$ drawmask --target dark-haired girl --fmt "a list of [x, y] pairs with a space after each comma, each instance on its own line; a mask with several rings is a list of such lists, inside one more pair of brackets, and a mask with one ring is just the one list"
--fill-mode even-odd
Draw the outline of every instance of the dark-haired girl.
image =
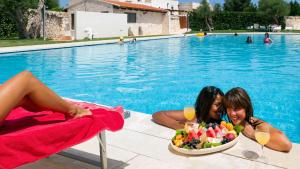
[[[225, 114], [225, 112], [222, 106], [222, 99], [224, 95], [224, 94], [219, 88], [212, 86], [207, 86], [202, 89], [199, 94], [196, 101], [195, 105], [196, 115], [195, 119], [192, 120], [195, 122], [199, 122], [203, 121], [207, 123], [214, 122], [215, 122], [219, 123], [221, 120], [221, 116]], [[182, 110], [170, 110], [168, 111], [161, 111], [157, 112], [152, 115], [153, 121], [161, 125], [163, 125], [170, 128], [176, 129], [180, 129], [184, 127], [185, 122], [187, 122], [187, 121], [184, 116], [184, 111]]]
[[273, 127], [269, 124], [257, 118], [253, 117], [253, 109], [251, 101], [249, 96], [245, 90], [241, 88], [237, 87], [228, 91], [225, 95], [223, 101], [223, 103], [226, 108], [228, 117], [234, 125], [239, 125], [237, 124], [244, 126], [243, 134], [248, 137], [254, 140], [255, 140], [255, 130], [256, 126], [260, 125], [262, 127], [269, 127], [270, 139], [266, 146], [274, 150], [286, 152], [290, 151], [292, 147], [292, 145], [288, 138], [286, 137], [284, 133], [277, 129]]

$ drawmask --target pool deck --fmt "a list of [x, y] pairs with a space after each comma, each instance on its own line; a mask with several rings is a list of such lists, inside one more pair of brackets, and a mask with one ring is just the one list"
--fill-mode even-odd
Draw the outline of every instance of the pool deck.
[[[221, 152], [206, 155], [196, 156], [187, 156], [176, 153], [169, 147], [170, 139], [175, 133], [175, 131], [162, 126], [158, 125], [151, 121], [151, 115], [135, 112], [131, 112], [131, 117], [127, 118], [123, 130], [116, 132], [106, 132], [107, 149], [108, 159], [108, 168], [111, 169], [189, 169], [197, 168], [224, 169], [235, 169], [239, 168], [248, 169], [255, 169], [259, 168], [268, 169], [275, 169], [286, 168], [295, 169], [300, 167], [300, 144], [293, 144], [292, 150], [288, 153], [283, 153], [274, 151], [267, 148], [264, 149], [264, 154], [267, 158], [267, 164], [259, 160], [255, 160], [247, 159], [247, 152], [251, 151], [261, 153], [260, 145], [253, 141], [243, 136], [240, 138], [238, 143], [231, 148]], [[99, 145], [96, 137], [64, 151], [72, 155], [76, 158], [70, 158], [56, 154], [45, 159], [18, 168], [20, 169], [36, 169], [40, 168], [47, 169], [53, 168], [58, 169], [94, 169], [99, 168]]]

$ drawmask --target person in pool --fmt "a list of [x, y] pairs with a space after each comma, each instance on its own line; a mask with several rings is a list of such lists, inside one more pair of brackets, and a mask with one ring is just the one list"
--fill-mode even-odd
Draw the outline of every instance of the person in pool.
[[8, 115], [11, 110], [15, 108], [20, 106], [27, 110], [35, 112], [39, 111], [48, 110], [57, 111], [72, 117], [77, 118], [93, 114], [89, 110], [80, 108], [80, 107], [73, 105], [69, 103], [64, 100], [45, 85], [40, 81], [31, 73], [27, 71], [23, 71], [7, 81], [0, 86], [0, 104], [1, 102], [0, 111], [0, 126]]
[[253, 116], [253, 107], [249, 96], [243, 88], [237, 87], [228, 91], [225, 95], [223, 100], [223, 104], [227, 111], [227, 115], [232, 123], [235, 125], [241, 125], [244, 127], [243, 134], [247, 137], [251, 139], [255, 140], [255, 129], [258, 125], [261, 127], [268, 127], [270, 134], [270, 139], [266, 146], [271, 149], [284, 152], [289, 152], [292, 147], [291, 143], [284, 133], [277, 129], [273, 127], [269, 124]]
[[[207, 123], [213, 122], [220, 123], [221, 119], [221, 116], [225, 115], [225, 113], [224, 109], [222, 105], [222, 99], [224, 95], [224, 94], [219, 88], [212, 86], [207, 86], [202, 89], [199, 94], [196, 100], [195, 105], [196, 117], [192, 120], [195, 122], [201, 122], [203, 121]], [[152, 117], [153, 121], [161, 125], [174, 129], [180, 129], [184, 128], [184, 125], [187, 121], [184, 116], [184, 111], [182, 110], [170, 110], [166, 111], [160, 111], [153, 114]]]
[[253, 41], [251, 37], [252, 36], [248, 36], [246, 40], [246, 43], [250, 44], [254, 42]]
[[265, 35], [264, 39], [264, 43], [272, 43], [272, 39], [271, 41], [270, 36], [268, 32], [266, 32]]

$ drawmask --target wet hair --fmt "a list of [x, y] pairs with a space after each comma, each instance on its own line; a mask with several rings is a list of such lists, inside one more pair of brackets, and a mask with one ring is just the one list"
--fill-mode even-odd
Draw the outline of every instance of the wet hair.
[[265, 37], [269, 38], [269, 33], [267, 31], [265, 34]]
[[246, 42], [248, 43], [252, 43], [253, 42], [251, 37], [249, 36], [248, 35]]
[[239, 108], [245, 109], [246, 115], [246, 116], [245, 120], [250, 124], [255, 127], [255, 126], [259, 125], [260, 121], [256, 120], [257, 121], [252, 121], [251, 119], [253, 116], [253, 107], [251, 101], [251, 100], [248, 94], [243, 88], [237, 87], [235, 88], [233, 88], [226, 93], [224, 98], [223, 99], [223, 104], [226, 108], [241, 109]]
[[[202, 121], [206, 122], [210, 122], [210, 120], [214, 121], [218, 121], [216, 120], [214, 120], [209, 117], [209, 114], [211, 107], [215, 100], [217, 96], [217, 95], [224, 96], [224, 93], [218, 88], [214, 86], [205, 86], [200, 92], [198, 96], [195, 104], [195, 108], [196, 112], [197, 122], [202, 122]], [[218, 111], [220, 117], [224, 115], [225, 114], [225, 110], [223, 106], [221, 105]]]

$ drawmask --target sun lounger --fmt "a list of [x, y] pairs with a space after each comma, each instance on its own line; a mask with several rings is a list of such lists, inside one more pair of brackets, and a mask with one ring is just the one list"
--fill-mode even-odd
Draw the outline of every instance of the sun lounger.
[[293, 27], [291, 26], [286, 26], [285, 29], [287, 31], [292, 31], [293, 29]]
[[104, 130], [116, 131], [122, 129], [124, 122], [123, 111], [122, 107], [112, 108], [108, 108], [92, 104], [80, 102], [82, 103], [75, 103], [80, 106], [92, 110], [93, 115], [76, 119], [66, 118], [64, 114], [49, 111], [35, 112], [36, 113], [27, 111], [22, 108], [17, 108], [12, 111], [6, 119], [0, 129], [0, 169], [11, 169], [49, 156], [87, 140], [98, 134], [100, 139], [100, 144], [101, 168], [107, 168], [107, 160], [105, 148], [105, 137]]

